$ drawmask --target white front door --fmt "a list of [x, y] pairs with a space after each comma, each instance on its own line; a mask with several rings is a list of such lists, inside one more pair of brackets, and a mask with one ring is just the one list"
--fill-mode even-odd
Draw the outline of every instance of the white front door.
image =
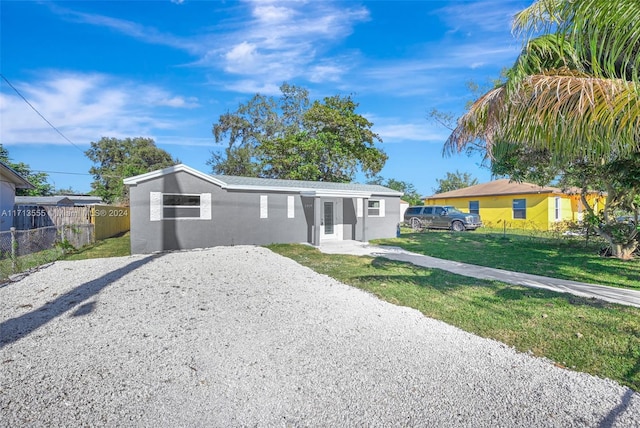
[[335, 203], [332, 201], [323, 201], [322, 219], [321, 228], [321, 239], [336, 239], [335, 214]]
[[321, 234], [320, 239], [323, 240], [342, 239], [342, 225], [336, 223], [337, 219], [337, 212], [339, 204], [339, 200], [322, 200], [322, 205]]

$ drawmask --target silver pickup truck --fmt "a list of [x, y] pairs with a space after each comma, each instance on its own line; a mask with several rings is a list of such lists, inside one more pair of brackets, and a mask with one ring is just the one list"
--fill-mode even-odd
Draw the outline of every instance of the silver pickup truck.
[[421, 230], [426, 228], [441, 229], [448, 229], [456, 231], [474, 230], [482, 226], [480, 215], [465, 213], [452, 206], [430, 205], [428, 206], [414, 206], [407, 209], [404, 215], [404, 223], [416, 230]]

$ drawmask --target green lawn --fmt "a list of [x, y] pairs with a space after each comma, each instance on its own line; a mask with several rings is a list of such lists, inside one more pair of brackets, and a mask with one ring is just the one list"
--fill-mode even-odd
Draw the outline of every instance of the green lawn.
[[130, 249], [130, 242], [129, 231], [123, 234], [115, 237], [105, 239], [97, 242], [92, 245], [81, 248], [70, 253], [63, 257], [64, 260], [78, 260], [94, 258], [115, 257], [126, 256], [131, 254]]
[[119, 236], [105, 239], [79, 249], [70, 249], [64, 250], [58, 246], [35, 253], [18, 257], [15, 263], [15, 270], [12, 260], [9, 258], [0, 259], [0, 280], [4, 280], [14, 273], [23, 272], [35, 267], [58, 260], [77, 260], [93, 258], [114, 257], [130, 255], [130, 245], [129, 232]]
[[404, 233], [400, 238], [376, 240], [371, 242], [375, 244], [398, 246], [410, 251], [435, 257], [478, 265], [590, 283], [640, 290], [640, 259], [625, 261], [598, 255], [602, 242], [592, 238], [587, 245], [584, 238], [562, 239], [541, 236], [494, 233], [477, 231], [473, 232], [455, 233], [447, 231], [428, 231], [420, 233]]
[[305, 245], [270, 245], [270, 249], [313, 269], [343, 282], [370, 292], [382, 299], [395, 304], [415, 308], [427, 316], [440, 320], [475, 334], [500, 341], [520, 351], [551, 359], [559, 366], [613, 379], [640, 392], [640, 309], [618, 305], [547, 291], [464, 277], [438, 270], [420, 268], [410, 264], [378, 258], [323, 254], [316, 249]]

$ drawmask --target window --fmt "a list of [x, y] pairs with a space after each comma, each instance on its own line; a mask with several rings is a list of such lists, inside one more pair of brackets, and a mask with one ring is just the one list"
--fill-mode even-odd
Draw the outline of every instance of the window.
[[469, 213], [479, 215], [479, 201], [469, 201]]
[[384, 217], [385, 215], [385, 207], [384, 200], [369, 200], [368, 203], [368, 216], [373, 217]]
[[405, 215], [408, 216], [415, 215], [419, 215], [422, 209], [422, 207], [411, 207], [407, 209]]
[[555, 197], [554, 207], [555, 215], [555, 221], [560, 221], [561, 217], [561, 198], [559, 197]]
[[211, 193], [195, 194], [180, 194], [156, 192], [150, 192], [150, 221], [171, 220], [192, 220], [211, 219]]
[[526, 199], [514, 199], [513, 202], [513, 218], [516, 219], [526, 219]]
[[163, 194], [162, 203], [163, 201], [163, 218], [167, 219], [174, 218], [200, 218], [200, 195], [168, 194]]
[[430, 215], [434, 214], [434, 208], [432, 207], [425, 207], [424, 213], [422, 213], [426, 215]]

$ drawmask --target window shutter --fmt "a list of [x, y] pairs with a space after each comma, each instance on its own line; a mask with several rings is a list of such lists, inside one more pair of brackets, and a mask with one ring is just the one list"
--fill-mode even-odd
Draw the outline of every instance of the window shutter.
[[361, 198], [357, 198], [357, 204], [356, 202], [357, 207], [356, 209], [358, 218], [362, 218], [363, 216], [363, 199]]
[[200, 196], [200, 219], [211, 220], [212, 216], [211, 209], [211, 204], [212, 200], [211, 193], [201, 193]]
[[381, 217], [385, 217], [385, 204], [386, 200], [384, 199], [380, 199], [379, 204], [380, 202], [380, 209], [379, 216]]
[[290, 218], [294, 218], [295, 214], [295, 209], [294, 196], [287, 196], [287, 217]]
[[163, 200], [161, 192], [150, 192], [150, 221], [158, 221], [162, 220], [163, 214]]
[[268, 195], [260, 195], [260, 218], [268, 218]]

